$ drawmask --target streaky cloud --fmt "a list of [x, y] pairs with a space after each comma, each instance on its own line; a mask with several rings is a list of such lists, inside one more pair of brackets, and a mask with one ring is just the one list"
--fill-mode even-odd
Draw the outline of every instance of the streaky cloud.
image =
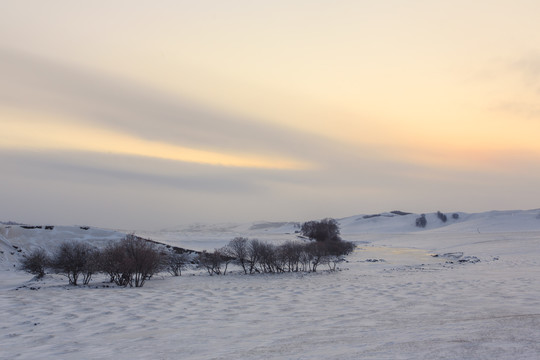
[[26, 109], [38, 112], [57, 114], [68, 117], [70, 121], [133, 135], [140, 138], [204, 150], [279, 156], [308, 161], [312, 159], [324, 160], [327, 156], [344, 146], [338, 142], [317, 135], [300, 132], [263, 122], [222, 113], [212, 108], [125, 80], [108, 76], [102, 73], [12, 50], [0, 49], [0, 76], [3, 80], [0, 90], [0, 105]]

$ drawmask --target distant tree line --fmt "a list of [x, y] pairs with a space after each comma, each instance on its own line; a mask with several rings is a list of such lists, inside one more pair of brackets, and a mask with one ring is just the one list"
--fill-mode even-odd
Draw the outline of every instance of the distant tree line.
[[[425, 228], [427, 224], [426, 214], [421, 214], [421, 216], [417, 218], [416, 219], [415, 223], [417, 227], [420, 227]], [[447, 215], [441, 212], [442, 211], [437, 211], [436, 216], [437, 214], [438, 219], [442, 221], [444, 223], [446, 223], [448, 219]], [[458, 213], [453, 213], [452, 215], [452, 219], [456, 220], [460, 218]]]

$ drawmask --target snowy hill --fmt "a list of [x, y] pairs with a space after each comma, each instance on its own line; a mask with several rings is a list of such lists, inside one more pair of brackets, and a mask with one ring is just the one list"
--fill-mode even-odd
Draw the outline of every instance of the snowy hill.
[[34, 225], [30, 226], [20, 225], [0, 225], [0, 270], [12, 269], [17, 267], [23, 255], [37, 248], [41, 248], [50, 253], [61, 243], [65, 241], [87, 242], [97, 247], [105, 246], [110, 241], [119, 240], [127, 234], [118, 231], [76, 226], [48, 226]]
[[[446, 213], [447, 218], [445, 222], [439, 219], [436, 212], [425, 214], [427, 225], [423, 228], [416, 227], [415, 220], [422, 215], [418, 214], [396, 212], [390, 212], [366, 215], [358, 215], [337, 219], [339, 223], [342, 234], [381, 233], [406, 233], [433, 230], [439, 230], [445, 232], [503, 232], [526, 231], [540, 231], [540, 209], [533, 210], [493, 211], [472, 214], [460, 212]], [[163, 230], [162, 232], [190, 234], [204, 233], [209, 234], [265, 234], [272, 233], [276, 234], [293, 233], [299, 229], [301, 223], [289, 222], [266, 222], [262, 221], [248, 224], [199, 224]], [[452, 217], [456, 214], [457, 218]]]
[[[446, 213], [447, 219], [445, 222], [438, 218], [437, 213], [430, 213], [426, 214], [427, 224], [425, 228], [416, 227], [415, 220], [421, 215], [417, 214], [399, 215], [389, 213], [377, 214], [381, 216], [362, 215], [344, 218], [339, 220], [341, 227], [341, 233], [346, 234], [377, 233], [404, 233], [426, 231], [437, 231], [451, 233], [484, 232], [482, 233], [497, 232], [540, 231], [540, 208], [535, 210], [495, 211], [471, 214], [463, 213]], [[457, 214], [458, 218], [454, 219], [452, 214]]]
[[[416, 226], [416, 220], [422, 214], [409, 214], [403, 215], [395, 214], [403, 212], [390, 212], [378, 214], [358, 215], [337, 219], [340, 225], [341, 233], [344, 239], [355, 241], [373, 241], [378, 235], [389, 234], [416, 234], [425, 233], [454, 234], [516, 232], [533, 231], [540, 231], [540, 210], [494, 211], [470, 214], [461, 212], [444, 214], [448, 217], [446, 222], [441, 221], [435, 212], [425, 214], [427, 223], [424, 229]], [[289, 222], [261, 222], [242, 224], [229, 223], [225, 224], [196, 224], [185, 227], [178, 227], [151, 232], [139, 232], [138, 235], [168, 244], [196, 250], [207, 250], [222, 246], [231, 239], [237, 236], [256, 238], [272, 241], [283, 241], [296, 238], [301, 223]], [[452, 214], [457, 214], [458, 218], [453, 218]]]

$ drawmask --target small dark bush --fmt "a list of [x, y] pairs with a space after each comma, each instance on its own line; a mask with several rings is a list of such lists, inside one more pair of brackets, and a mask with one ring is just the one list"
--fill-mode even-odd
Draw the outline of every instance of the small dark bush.
[[447, 220], [447, 216], [441, 212], [439, 211], [437, 212], [437, 216], [442, 222], [446, 222]]
[[339, 226], [338, 222], [334, 219], [327, 218], [320, 221], [310, 221], [306, 222], [301, 226], [301, 230], [302, 234], [310, 239], [318, 241], [337, 241], [341, 240]]
[[45, 274], [45, 270], [48, 265], [50, 261], [46, 253], [43, 249], [35, 249], [23, 259], [21, 265], [21, 269], [36, 276], [38, 279], [43, 277]]
[[452, 218], [456, 220], [459, 219], [459, 214], [457, 213], [453, 213], [452, 216]]
[[424, 213], [421, 216], [416, 219], [416, 226], [419, 227], [425, 228], [425, 227], [427, 224], [427, 220]]
[[190, 262], [190, 256], [186, 253], [181, 254], [173, 250], [168, 253], [165, 258], [167, 271], [174, 276], [181, 276], [182, 269], [184, 269]]

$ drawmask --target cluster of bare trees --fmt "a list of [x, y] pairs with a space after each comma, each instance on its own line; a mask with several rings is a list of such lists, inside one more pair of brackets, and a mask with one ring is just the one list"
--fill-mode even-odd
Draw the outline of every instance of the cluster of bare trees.
[[[81, 283], [85, 285], [91, 281], [93, 275], [99, 273], [107, 274], [111, 283], [121, 286], [142, 287], [146, 281], [159, 272], [166, 271], [175, 276], [180, 276], [183, 268], [192, 262], [192, 257], [181, 249], [162, 246], [158, 248], [157, 243], [128, 234], [123, 240], [111, 243], [103, 249], [97, 249], [84, 242], [66, 242], [61, 244], [51, 256], [41, 249], [35, 250], [24, 258], [21, 269], [43, 278], [47, 269], [66, 276], [70, 284], [75, 285]], [[301, 240], [289, 241], [279, 245], [243, 237], [236, 237], [225, 246], [212, 252], [202, 251], [194, 261], [211, 275], [226, 275], [230, 263], [238, 264], [245, 274], [296, 272], [316, 272], [320, 265], [326, 265], [331, 270], [335, 270], [338, 263], [344, 261], [344, 257], [354, 251], [354, 244], [340, 239], [338, 222], [330, 218], [319, 221], [312, 221], [302, 224], [301, 231], [303, 235], [314, 241]]]
[[232, 240], [224, 247], [211, 252], [202, 252], [199, 257], [199, 264], [206, 269], [210, 275], [225, 275], [229, 264], [233, 262], [240, 266], [245, 274], [262, 273], [307, 272], [316, 272], [319, 265], [327, 265], [331, 270], [335, 270], [337, 264], [344, 260], [344, 256], [352, 252], [355, 244], [343, 240], [335, 241], [306, 242], [296, 241], [288, 241], [280, 245], [242, 237], [237, 237]]
[[142, 287], [147, 280], [160, 271], [168, 270], [172, 275], [181, 275], [181, 271], [189, 262], [189, 257], [185, 254], [179, 254], [175, 252], [157, 248], [156, 244], [133, 235], [128, 235], [119, 242], [111, 243], [101, 250], [82, 242], [63, 242], [50, 257], [41, 249], [35, 250], [24, 258], [21, 268], [26, 271], [35, 274], [38, 278], [44, 276], [46, 269], [67, 276], [70, 285], [78, 285], [81, 279], [84, 285], [88, 284], [94, 274], [101, 273], [108, 274], [110, 281], [120, 286]]

